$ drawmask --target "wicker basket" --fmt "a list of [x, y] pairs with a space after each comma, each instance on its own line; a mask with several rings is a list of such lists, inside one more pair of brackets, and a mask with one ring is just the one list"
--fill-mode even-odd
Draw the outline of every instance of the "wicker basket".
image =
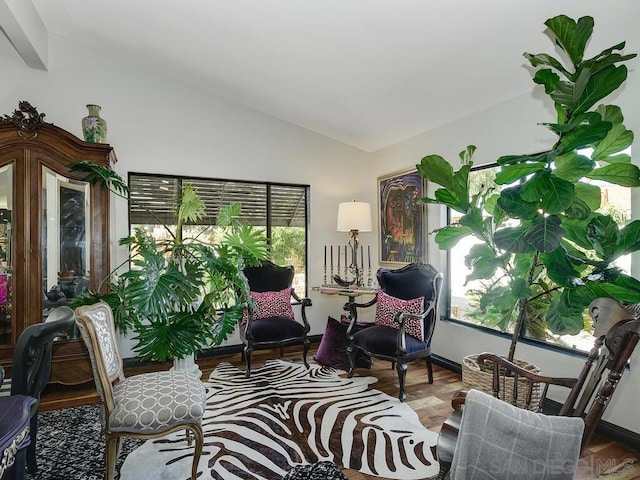
[[[474, 355], [469, 355], [463, 358], [462, 367], [462, 382], [465, 390], [474, 389], [493, 395], [493, 362], [486, 361], [482, 367], [477, 363], [478, 354]], [[501, 398], [507, 402], [513, 404], [513, 387], [514, 377], [503, 375], [501, 371], [501, 395], [508, 395], [512, 397], [508, 398]], [[519, 408], [526, 408], [526, 398], [530, 381], [521, 377], [518, 381], [518, 396], [516, 404]], [[529, 410], [537, 410], [540, 402], [541, 394], [540, 383], [534, 382], [532, 392], [531, 402], [529, 406]], [[514, 358], [513, 362], [520, 367], [536, 374], [542, 374], [541, 370], [533, 364], [520, 360]]]

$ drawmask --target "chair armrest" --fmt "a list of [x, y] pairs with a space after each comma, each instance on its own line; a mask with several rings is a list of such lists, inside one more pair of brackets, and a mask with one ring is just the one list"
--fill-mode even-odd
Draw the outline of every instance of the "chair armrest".
[[[549, 377], [536, 374], [524, 369], [502, 357], [491, 353], [483, 353], [478, 356], [477, 360], [478, 364], [482, 366], [487, 360], [506, 369], [516, 374], [520, 377], [523, 377], [535, 382], [545, 383], [546, 384], [563, 386], [568, 388], [572, 388], [577, 383], [578, 379], [574, 378], [558, 377]], [[497, 372], [494, 369], [494, 376]]]
[[293, 288], [291, 290], [291, 294], [294, 299], [301, 304], [301, 315], [305, 329], [305, 333], [309, 333], [310, 329], [310, 325], [306, 316], [306, 306], [312, 306], [312, 302], [310, 298], [306, 297], [302, 298], [298, 296]]
[[454, 394], [451, 401], [452, 408], [456, 411], [457, 411], [461, 410], [463, 405], [464, 405], [466, 399], [467, 391], [463, 390], [459, 390], [455, 392], [454, 393]]

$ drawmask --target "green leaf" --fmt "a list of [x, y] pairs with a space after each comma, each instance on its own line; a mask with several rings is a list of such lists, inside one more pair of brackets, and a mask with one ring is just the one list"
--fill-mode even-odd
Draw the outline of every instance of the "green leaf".
[[547, 213], [553, 214], [562, 212], [572, 204], [575, 197], [575, 188], [573, 184], [555, 176], [549, 172], [536, 175], [524, 183], [520, 191], [520, 195], [525, 201], [532, 202], [537, 202], [542, 209]]
[[600, 180], [627, 187], [635, 187], [640, 186], [640, 170], [636, 165], [615, 163], [596, 169], [586, 176], [591, 179]]
[[594, 21], [592, 17], [587, 16], [579, 18], [577, 22], [565, 15], [559, 15], [549, 19], [544, 23], [553, 33], [556, 38], [556, 42], [567, 54], [575, 66], [583, 60], [584, 51], [587, 43], [593, 32]]
[[594, 124], [584, 125], [580, 125], [566, 134], [562, 136], [561, 144], [565, 151], [569, 151], [590, 146], [593, 144], [602, 140], [606, 137], [612, 126], [609, 122], [598, 122]]
[[571, 218], [575, 218], [586, 219], [591, 215], [592, 211], [588, 204], [578, 196], [576, 195], [573, 202], [564, 212], [567, 217]]
[[534, 224], [531, 228], [527, 230], [524, 236], [524, 240], [532, 246], [534, 250], [542, 252], [550, 252], [558, 248], [563, 237], [566, 233], [562, 227], [560, 219], [557, 216], [553, 215], [545, 218]]
[[589, 223], [586, 230], [588, 238], [592, 244], [595, 251], [600, 258], [606, 261], [610, 261], [615, 254], [618, 241], [618, 225], [610, 216], [600, 215], [596, 215]]
[[511, 289], [514, 297], [518, 299], [526, 299], [530, 297], [532, 293], [530, 286], [524, 278], [515, 278], [511, 285]]
[[611, 65], [598, 72], [592, 76], [587, 85], [584, 92], [574, 110], [576, 112], [585, 112], [599, 101], [618, 89], [627, 78], [627, 67], [623, 65], [618, 67]]
[[460, 225], [450, 225], [445, 227], [438, 229], [434, 239], [441, 250], [449, 250], [455, 246], [460, 240], [472, 234], [472, 230], [467, 227]]
[[574, 151], [570, 151], [563, 155], [556, 157], [555, 162], [556, 167], [553, 171], [554, 176], [570, 182], [575, 182], [590, 173], [594, 169], [595, 163], [593, 160], [585, 156], [579, 154]]
[[542, 171], [546, 168], [546, 163], [540, 162], [535, 163], [525, 163], [503, 166], [497, 174], [495, 178], [496, 185], [508, 185], [530, 174]]
[[562, 219], [562, 226], [566, 233], [566, 238], [583, 248], [589, 250], [593, 249], [593, 246], [586, 233], [589, 222], [591, 221], [592, 217], [588, 217], [587, 219], [573, 218], [568, 218], [566, 217]]
[[547, 312], [545, 318], [550, 330], [555, 334], [568, 335], [577, 335], [583, 329], [584, 325], [583, 313], [586, 308], [592, 299], [585, 297], [581, 298], [581, 301], [570, 302], [569, 297], [569, 293], [574, 289], [565, 289], [560, 293], [555, 295]]
[[618, 163], [628, 164], [631, 163], [631, 156], [628, 154], [621, 153], [623, 154], [619, 154], [606, 157], [599, 159], [599, 162]]
[[616, 246], [616, 257], [620, 255], [625, 255], [640, 250], [640, 220], [634, 220], [619, 230]]
[[624, 150], [630, 146], [633, 142], [634, 137], [633, 132], [627, 130], [621, 123], [613, 126], [605, 138], [598, 143], [591, 157], [596, 160], [600, 160]]
[[536, 84], [544, 85], [546, 95], [554, 91], [556, 84], [560, 80], [558, 75], [550, 69], [539, 69], [535, 74], [533, 80]]
[[453, 186], [453, 167], [442, 157], [438, 155], [429, 155], [422, 158], [421, 163], [416, 166], [421, 175], [428, 180], [444, 187], [447, 189], [451, 190]]
[[83, 180], [94, 185], [100, 185], [102, 189], [107, 189], [119, 196], [129, 198], [129, 189], [122, 177], [108, 167], [101, 166], [89, 161], [72, 162], [69, 166], [70, 172], [85, 172]]
[[508, 188], [502, 190], [496, 204], [508, 215], [513, 218], [528, 219], [532, 219], [538, 215], [538, 206], [537, 202], [528, 202], [522, 199], [520, 195], [521, 186], [514, 187]]
[[177, 207], [177, 218], [180, 223], [187, 222], [191, 222], [195, 223], [206, 215], [205, 205], [201, 198], [199, 197], [195, 188], [192, 183], [183, 183], [182, 192]]
[[465, 212], [469, 207], [469, 175], [471, 167], [470, 162], [461, 167], [458, 171], [454, 173], [452, 181], [452, 191], [454, 195], [458, 200], [459, 211]]
[[525, 239], [526, 235], [529, 229], [528, 224], [516, 227], [508, 227], [497, 230], [494, 234], [494, 240], [496, 247], [507, 252], [518, 253], [522, 253], [531, 252], [535, 250], [532, 244]]
[[469, 252], [465, 257], [465, 264], [467, 267], [472, 269], [471, 273], [466, 277], [465, 284], [472, 280], [479, 279], [492, 278], [499, 267], [501, 267], [503, 263], [503, 259], [496, 256], [492, 249], [485, 244], [476, 244], [471, 247]]
[[592, 211], [596, 211], [600, 208], [602, 195], [601, 194], [601, 190], [599, 186], [583, 182], [579, 182], [575, 184], [575, 195], [579, 198], [586, 202], [589, 207]]
[[473, 207], [468, 210], [467, 214], [463, 215], [460, 219], [460, 224], [469, 228], [473, 233], [479, 237], [481, 237], [485, 234], [483, 217], [482, 210], [476, 207]]
[[473, 163], [472, 158], [477, 148], [475, 145], [468, 145], [465, 150], [459, 153], [459, 157], [461, 161], [461, 165], [470, 167]]
[[585, 283], [581, 280], [579, 272], [576, 271], [570, 261], [566, 251], [560, 247], [548, 253], [541, 254], [539, 258], [546, 268], [546, 273], [550, 279], [559, 285], [565, 287], [572, 287]]
[[540, 162], [549, 163], [552, 159], [556, 152], [550, 151], [546, 151], [537, 154], [531, 155], [510, 155], [499, 157], [496, 162], [501, 166], [509, 165], [528, 162], [534, 162], [532, 163]]
[[608, 121], [613, 125], [622, 124], [624, 118], [621, 111], [620, 107], [613, 105], [608, 105], [602, 104], [597, 107], [596, 111], [600, 114], [603, 121]]
[[559, 60], [552, 56], [548, 54], [543, 53], [539, 54], [532, 54], [525, 52], [523, 55], [530, 63], [533, 67], [537, 67], [541, 65], [549, 66], [555, 69], [560, 72], [567, 77], [570, 77], [571, 75], [565, 68]]

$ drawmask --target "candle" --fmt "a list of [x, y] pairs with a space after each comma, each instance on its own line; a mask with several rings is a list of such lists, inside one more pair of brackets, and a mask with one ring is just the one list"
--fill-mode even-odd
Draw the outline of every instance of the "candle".
[[364, 269], [364, 248], [365, 247], [361, 246], [361, 268]]
[[344, 265], [346, 269], [347, 266], [347, 245], [345, 245], [344, 258]]
[[368, 245], [368, 267], [370, 270], [371, 266], [371, 260], [370, 249], [370, 245]]
[[328, 246], [324, 245], [324, 267], [328, 266], [327, 265], [327, 247]]
[[342, 246], [338, 245], [337, 260], [337, 262], [338, 272], [340, 268], [340, 253], [341, 247]]
[[333, 267], [333, 245], [331, 245], [330, 250], [330, 266]]

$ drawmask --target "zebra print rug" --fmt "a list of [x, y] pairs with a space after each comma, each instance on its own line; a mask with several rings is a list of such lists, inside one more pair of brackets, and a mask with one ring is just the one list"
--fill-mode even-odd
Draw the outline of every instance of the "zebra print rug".
[[[199, 466], [199, 480], [218, 479], [250, 479], [271, 480], [281, 478], [295, 465], [327, 460], [344, 467], [384, 478], [408, 480], [427, 478], [438, 474], [438, 465], [431, 452], [438, 436], [421, 425], [416, 413], [407, 405], [368, 386], [378, 380], [371, 377], [340, 378], [340, 370], [314, 365], [308, 371], [305, 366], [272, 359], [262, 368], [253, 370], [250, 379], [244, 379], [244, 372], [228, 363], [220, 364], [205, 383], [207, 390], [207, 408], [203, 423], [205, 446]], [[127, 457], [121, 469], [121, 480], [158, 479], [189, 479], [193, 449], [186, 446], [184, 431], [161, 439], [146, 442]]]

